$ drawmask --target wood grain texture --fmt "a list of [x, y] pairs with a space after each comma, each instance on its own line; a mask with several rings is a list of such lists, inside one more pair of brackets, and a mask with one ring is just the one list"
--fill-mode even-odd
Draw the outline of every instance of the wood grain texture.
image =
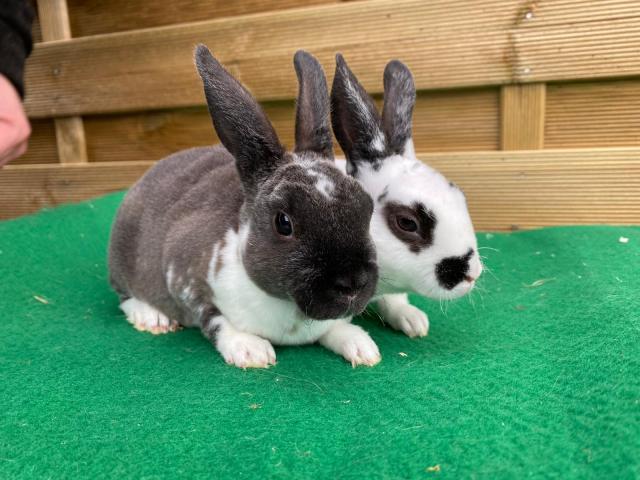
[[[595, 8], [589, 0], [574, 0], [562, 2], [572, 8], [539, 10], [531, 20], [521, 20], [528, 4], [540, 3], [517, 0], [422, 1], [414, 0], [373, 0], [308, 7], [76, 39], [71, 42], [39, 45], [28, 64], [27, 77], [31, 87], [26, 103], [30, 116], [41, 116], [115, 112], [202, 105], [204, 101], [192, 61], [193, 45], [199, 42], [207, 43], [220, 59], [262, 100], [292, 99], [296, 91], [296, 81], [291, 66], [292, 54], [300, 47], [312, 50], [331, 72], [335, 51], [342, 51], [366, 87], [373, 92], [381, 92], [381, 72], [389, 59], [398, 57], [408, 63], [415, 75], [418, 89], [437, 89], [499, 84], [640, 75], [640, 2], [604, 0], [600, 3], [613, 9]], [[590, 14], [577, 17], [573, 10], [586, 9]]]
[[38, 8], [38, 15], [39, 25], [43, 41], [64, 40], [71, 38], [71, 30], [68, 9], [66, 0], [38, 0], [37, 4]]
[[439, 169], [460, 186], [465, 192], [474, 224], [479, 230], [533, 228], [551, 225], [574, 224], [638, 224], [640, 220], [640, 149], [636, 148], [606, 149], [552, 150], [496, 152], [456, 153], [434, 155], [424, 154], [420, 157], [427, 163]]
[[[85, 136], [82, 120], [79, 116], [54, 119], [55, 124], [58, 158], [61, 163], [84, 163], [88, 162]], [[38, 0], [38, 16], [43, 42], [56, 41], [70, 41], [71, 33], [67, 4], [66, 0]]]
[[341, 0], [244, 0], [240, 1], [218, 0], [185, 0], [163, 1], [133, 0], [68, 0], [73, 36], [78, 37], [184, 23], [294, 8], [321, 4], [336, 3]]
[[[546, 225], [603, 223], [614, 224], [637, 224], [640, 217], [640, 147], [614, 149], [556, 150], [528, 151], [421, 154], [420, 158], [444, 173], [464, 189], [475, 225], [480, 230], [485, 230], [541, 227]], [[10, 166], [0, 171], [0, 218], [7, 218], [32, 212], [45, 206], [76, 201], [124, 188], [134, 182], [153, 162], [138, 161], [89, 164], [84, 165]]]
[[54, 122], [52, 119], [31, 120], [32, 133], [29, 139], [28, 149], [26, 154], [11, 162], [11, 165], [32, 164], [41, 164], [56, 163], [58, 160], [56, 141], [56, 134]]
[[547, 108], [545, 138], [545, 145], [550, 148], [604, 147], [609, 146], [640, 146], [640, 80], [622, 80], [624, 81], [551, 84], [547, 86]]
[[501, 87], [501, 150], [510, 150], [540, 149], [544, 147], [544, 137], [546, 94], [546, 85], [542, 83], [533, 83], [524, 85], [509, 85]]
[[87, 163], [88, 159], [85, 135], [82, 118], [74, 115], [74, 117], [55, 118], [56, 139], [59, 163]]
[[[381, 0], [304, 8], [77, 39], [70, 43], [42, 44], [35, 50], [27, 65], [27, 77], [31, 87], [26, 100], [27, 113], [33, 117], [93, 113], [101, 113], [203, 105], [204, 99], [192, 58], [194, 45], [199, 42], [207, 44], [228, 68], [246, 84], [260, 100], [292, 99], [296, 95], [297, 83], [292, 67], [292, 58], [296, 48], [307, 48], [317, 55], [329, 72], [333, 72], [335, 52], [341, 50], [365, 85], [373, 92], [381, 92], [383, 68], [389, 59], [399, 56], [414, 69], [418, 87], [445, 87], [453, 82], [459, 85], [493, 83], [509, 77], [501, 45], [490, 27], [498, 25], [503, 36], [513, 13], [494, 2], [474, 16], [464, 17], [465, 8], [451, 8], [442, 0], [435, 2]], [[473, 23], [489, 25], [487, 30], [473, 34]], [[451, 46], [450, 38], [470, 35], [464, 42]]]
[[42, 42], [42, 33], [40, 25], [39, 19], [36, 14], [32, 27], [32, 40], [34, 44]]
[[[196, 108], [117, 115], [88, 116], [84, 118], [89, 157], [92, 162], [111, 161], [156, 160], [179, 150], [196, 146], [218, 143], [207, 109], [203, 107]], [[492, 89], [442, 92], [429, 92], [419, 93], [414, 114], [414, 144], [419, 151], [449, 151], [494, 150], [498, 149], [498, 92]], [[266, 102], [263, 106], [274, 126], [282, 143], [290, 149], [294, 147], [294, 126], [295, 114], [293, 101]], [[340, 153], [336, 143], [336, 152]]]
[[10, 218], [34, 212], [45, 207], [85, 200], [89, 198], [128, 187], [150, 167], [151, 162], [128, 162], [128, 163], [32, 165], [10, 165], [0, 170], [0, 219]]

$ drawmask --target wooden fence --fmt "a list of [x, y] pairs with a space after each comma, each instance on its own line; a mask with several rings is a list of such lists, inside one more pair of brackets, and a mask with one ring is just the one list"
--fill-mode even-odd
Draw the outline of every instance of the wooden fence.
[[402, 59], [412, 69], [419, 92], [414, 117], [414, 141], [421, 158], [443, 171], [465, 190], [478, 229], [526, 228], [560, 224], [611, 223], [640, 223], [640, 2], [633, 0], [354, 0], [252, 0], [233, 3], [225, 0], [182, 0], [150, 2], [143, 0], [38, 0], [39, 21], [33, 30], [37, 43], [26, 70], [26, 107], [34, 129], [29, 154], [0, 172], [0, 219], [21, 215], [49, 205], [79, 200], [127, 187], [155, 161], [179, 149], [216, 142], [191, 56], [195, 43], [206, 43], [228, 68], [247, 85], [264, 106], [285, 144], [292, 146], [296, 79], [291, 60], [298, 47], [309, 50], [321, 60], [331, 81], [335, 52], [342, 52], [365, 87], [374, 94], [381, 94], [383, 66], [392, 58]]

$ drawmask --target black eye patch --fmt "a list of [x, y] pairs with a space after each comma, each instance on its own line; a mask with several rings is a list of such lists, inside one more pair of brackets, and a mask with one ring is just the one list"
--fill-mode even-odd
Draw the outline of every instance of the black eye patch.
[[434, 232], [437, 222], [435, 215], [430, 211], [420, 202], [416, 202], [410, 206], [394, 202], [388, 202], [384, 207], [384, 211], [388, 226], [394, 235], [406, 244], [412, 252], [419, 253], [422, 249], [427, 248], [433, 244], [433, 240]]

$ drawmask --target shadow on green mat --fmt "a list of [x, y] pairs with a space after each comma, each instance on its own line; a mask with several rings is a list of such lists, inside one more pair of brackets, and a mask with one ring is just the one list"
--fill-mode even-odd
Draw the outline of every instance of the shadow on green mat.
[[111, 220], [123, 195], [118, 194], [0, 224], [0, 401], [0, 478], [78, 477], [329, 478], [636, 478], [640, 477], [640, 227], [562, 227], [510, 234], [478, 234], [488, 270], [473, 295], [445, 305], [415, 297], [412, 301], [430, 314], [431, 330], [427, 339], [413, 340], [380, 326], [374, 314], [358, 319], [378, 344], [384, 359], [378, 367], [353, 369], [337, 356], [315, 346], [277, 349], [278, 365], [270, 370], [243, 371], [226, 366], [213, 348], [193, 329], [159, 337], [137, 332], [127, 324], [107, 283], [105, 254]]

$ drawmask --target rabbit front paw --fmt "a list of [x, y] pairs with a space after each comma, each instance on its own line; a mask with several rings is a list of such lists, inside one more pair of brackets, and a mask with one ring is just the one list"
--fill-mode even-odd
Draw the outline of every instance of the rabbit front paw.
[[219, 335], [216, 344], [217, 348], [223, 357], [226, 363], [243, 369], [250, 368], [267, 368], [272, 365], [276, 365], [276, 357], [274, 349], [270, 342], [255, 335], [236, 331], [226, 331]]
[[361, 327], [344, 322], [337, 322], [320, 340], [321, 344], [330, 350], [343, 356], [354, 368], [359, 365], [373, 366], [380, 362], [381, 356], [378, 347], [368, 334]]
[[428, 333], [429, 327], [429, 323], [427, 315], [421, 309], [409, 304], [398, 305], [385, 317], [385, 321], [397, 330], [401, 331], [410, 337], [425, 337]]
[[428, 334], [429, 326], [429, 321], [427, 316], [423, 311], [409, 303], [408, 298], [406, 294], [395, 294], [391, 295], [385, 295], [378, 303], [383, 321], [395, 329], [401, 331], [410, 337], [423, 337]]
[[138, 299], [132, 297], [121, 303], [120, 308], [125, 312], [127, 319], [138, 331], [149, 332], [155, 335], [168, 333], [177, 331], [180, 327], [176, 321], [170, 319], [164, 314], [147, 303]]

